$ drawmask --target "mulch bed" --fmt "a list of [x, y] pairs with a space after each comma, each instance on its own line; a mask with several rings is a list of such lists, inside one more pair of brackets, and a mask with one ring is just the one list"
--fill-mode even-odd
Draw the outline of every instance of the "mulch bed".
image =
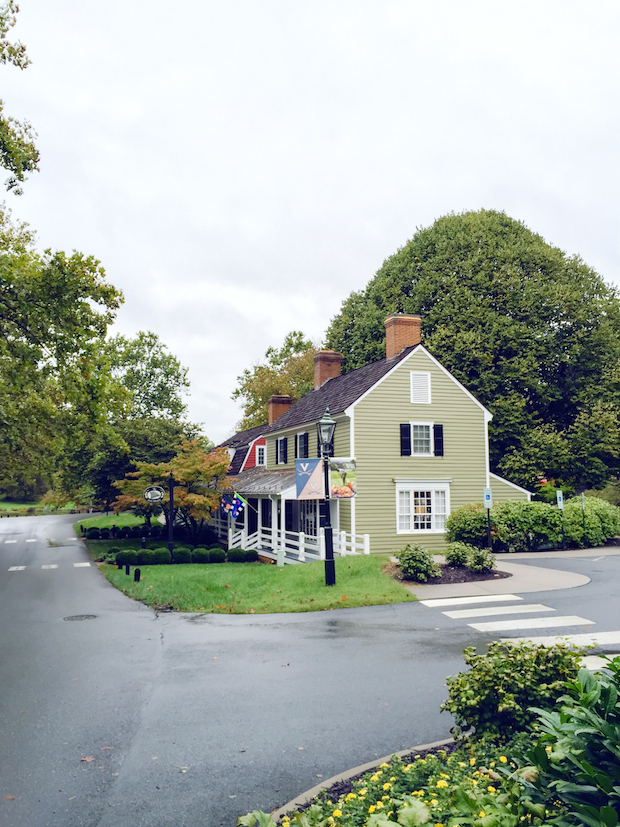
[[[421, 585], [432, 585], [455, 584], [506, 578], [513, 576], [507, 572], [495, 571], [480, 573], [476, 573], [464, 568], [451, 567], [443, 564], [440, 567], [442, 573], [440, 578], [431, 578]], [[416, 583], [420, 582], [408, 578], [403, 575], [397, 563], [391, 561], [383, 569], [384, 573], [400, 581], [410, 583]]]

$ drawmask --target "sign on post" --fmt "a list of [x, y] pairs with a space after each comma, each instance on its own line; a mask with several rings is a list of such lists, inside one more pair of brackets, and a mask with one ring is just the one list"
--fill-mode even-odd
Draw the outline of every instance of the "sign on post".
[[490, 509], [493, 507], [492, 492], [492, 488], [484, 488], [483, 499], [484, 497], [484, 506], [486, 509]]
[[144, 490], [143, 496], [146, 501], [150, 503], [155, 503], [159, 502], [163, 500], [165, 495], [164, 489], [159, 486], [149, 486]]
[[564, 506], [563, 493], [561, 489], [556, 489], [556, 494], [557, 506], [560, 510], [564, 510]]

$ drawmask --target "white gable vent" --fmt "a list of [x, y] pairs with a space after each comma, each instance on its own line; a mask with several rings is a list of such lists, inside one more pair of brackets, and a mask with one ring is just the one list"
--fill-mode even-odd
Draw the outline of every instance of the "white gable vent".
[[431, 378], [429, 372], [410, 371], [410, 381], [411, 403], [416, 404], [431, 404]]

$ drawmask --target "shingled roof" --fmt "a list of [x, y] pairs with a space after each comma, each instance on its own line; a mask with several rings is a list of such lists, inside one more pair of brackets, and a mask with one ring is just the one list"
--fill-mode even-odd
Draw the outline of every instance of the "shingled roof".
[[234, 449], [234, 453], [228, 473], [229, 476], [238, 474], [242, 467], [252, 443], [263, 434], [268, 426], [264, 425], [236, 433], [228, 439], [216, 446]]
[[374, 362], [343, 375], [330, 379], [321, 386], [312, 390], [295, 403], [290, 409], [270, 425], [263, 428], [261, 433], [266, 434], [318, 420], [322, 417], [327, 406], [331, 415], [343, 412], [419, 346], [415, 345], [403, 349], [397, 355]]

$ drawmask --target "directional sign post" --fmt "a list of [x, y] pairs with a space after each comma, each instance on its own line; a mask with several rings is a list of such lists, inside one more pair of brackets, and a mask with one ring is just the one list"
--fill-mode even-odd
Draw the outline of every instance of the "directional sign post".
[[484, 488], [483, 496], [484, 500], [484, 505], [487, 510], [487, 522], [488, 548], [491, 549], [492, 547], [491, 528], [490, 511], [493, 505], [492, 492], [492, 488]]
[[564, 510], [564, 506], [563, 493], [561, 489], [556, 489], [556, 494], [557, 508], [561, 511], [562, 515], [562, 549], [565, 550], [565, 543], [564, 520], [563, 512]]

